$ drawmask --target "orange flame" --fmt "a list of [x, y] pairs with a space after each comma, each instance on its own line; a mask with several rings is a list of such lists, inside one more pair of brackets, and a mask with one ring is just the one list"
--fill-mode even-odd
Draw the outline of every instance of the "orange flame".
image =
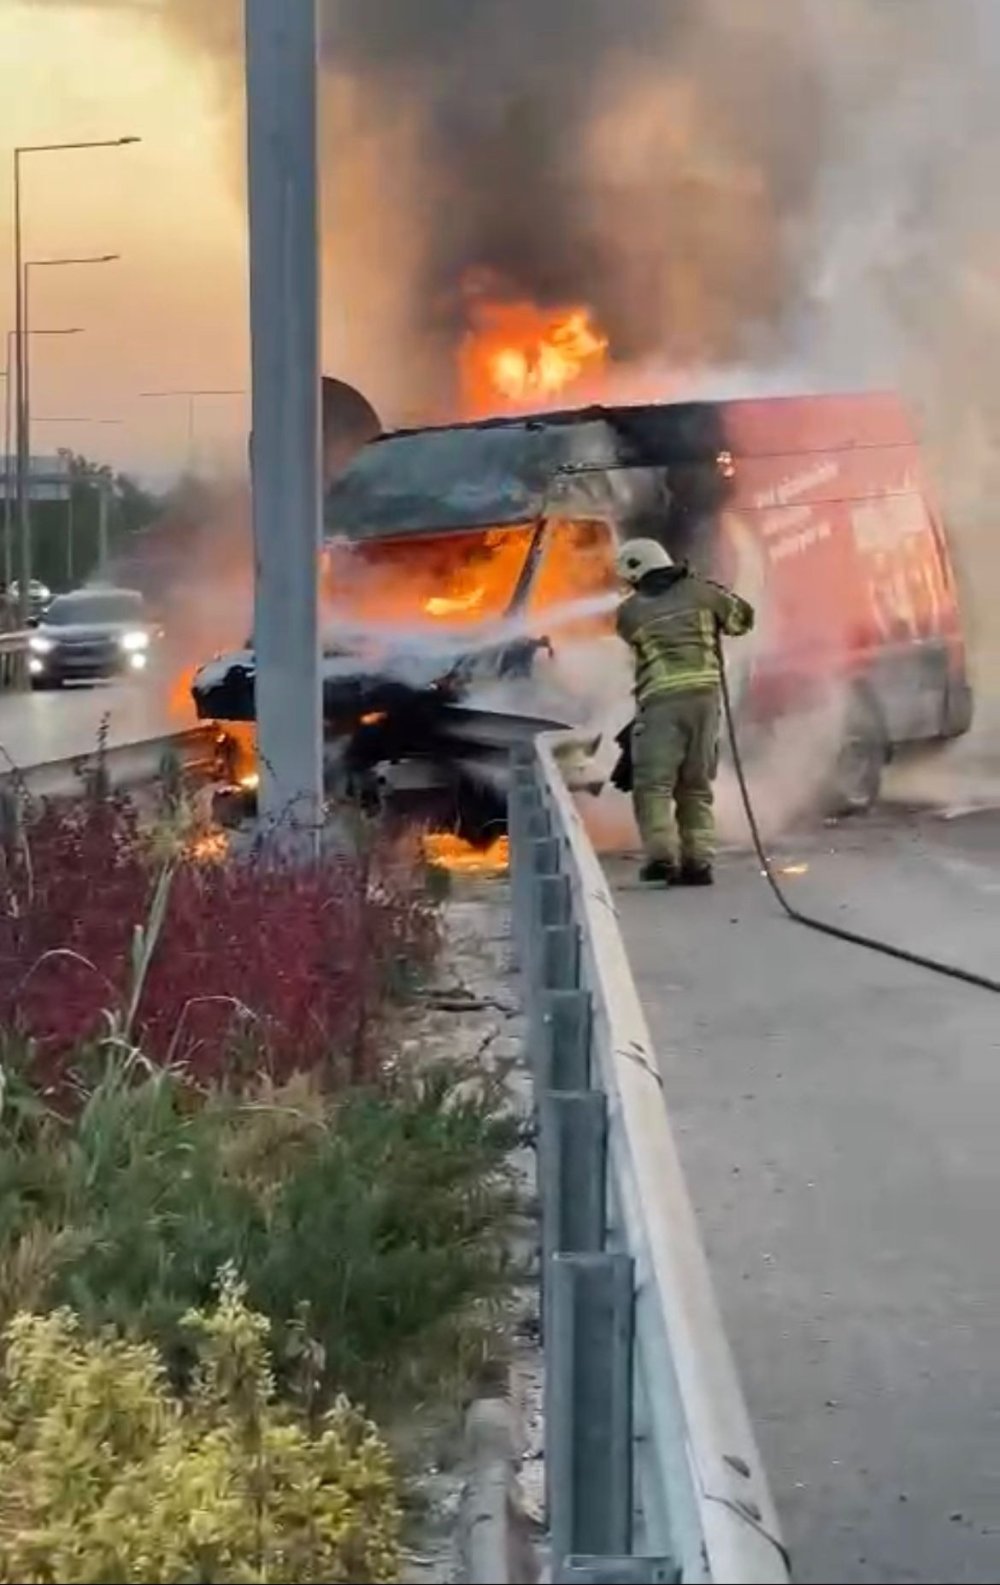
[[197, 835], [188, 850], [188, 856], [196, 863], [205, 864], [222, 863], [228, 855], [229, 841], [225, 832], [217, 828], [211, 828]]
[[219, 767], [226, 780], [238, 785], [246, 791], [255, 791], [259, 784], [257, 761], [256, 723], [250, 722], [225, 722], [220, 725], [216, 742]]
[[477, 847], [451, 831], [425, 833], [423, 840], [424, 858], [432, 867], [449, 870], [453, 873], [494, 876], [506, 873], [509, 866], [509, 842], [506, 836], [498, 837], [486, 847]]
[[609, 342], [584, 305], [547, 312], [528, 301], [511, 302], [479, 302], [472, 305], [473, 323], [460, 348], [459, 359], [464, 409], [474, 416], [488, 415], [503, 407], [544, 407], [571, 392], [578, 397], [582, 386], [592, 382], [606, 367]]
[[425, 601], [424, 609], [427, 614], [436, 617], [463, 614], [473, 611], [482, 605], [486, 592], [486, 585], [480, 585], [467, 593], [461, 594], [432, 596]]

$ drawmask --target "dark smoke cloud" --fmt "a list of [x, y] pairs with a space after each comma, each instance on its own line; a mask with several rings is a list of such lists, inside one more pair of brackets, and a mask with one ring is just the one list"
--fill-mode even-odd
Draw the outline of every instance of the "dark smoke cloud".
[[[469, 270], [488, 266], [518, 292], [545, 303], [584, 300], [597, 310], [622, 358], [698, 343], [703, 356], [735, 351], [747, 327], [772, 318], [793, 286], [783, 225], [808, 199], [822, 136], [822, 89], [814, 71], [803, 69], [798, 0], [784, 0], [780, 27], [755, 0], [734, 0], [719, 8], [709, 0], [463, 0], [341, 0], [328, 6], [328, 60], [359, 76], [376, 106], [410, 103], [418, 115], [426, 239], [424, 297], [429, 313], [452, 328], [463, 311], [459, 285]], [[784, 114], [797, 129], [794, 139], [783, 134]]]
[[[366, 380], [377, 406], [446, 413], [454, 399], [452, 353], [467, 310], [462, 286], [471, 271], [489, 269], [507, 293], [550, 304], [586, 302], [605, 325], [616, 357], [625, 361], [655, 353], [675, 362], [734, 358], [767, 341], [795, 292], [801, 224], [822, 159], [825, 125], [823, 82], [803, 0], [511, 0], [323, 0], [325, 254], [331, 338], [344, 359], [337, 372]], [[184, 44], [214, 55], [240, 125], [242, 6], [229, 0], [107, 0], [105, 4], [160, 20]], [[235, 171], [242, 161], [242, 136], [233, 139]]]

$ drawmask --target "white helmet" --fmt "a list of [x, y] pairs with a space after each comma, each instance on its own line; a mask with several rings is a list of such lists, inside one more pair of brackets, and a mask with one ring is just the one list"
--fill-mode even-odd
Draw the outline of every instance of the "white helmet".
[[626, 542], [620, 549], [616, 559], [616, 573], [620, 580], [633, 586], [637, 585], [646, 574], [652, 571], [667, 569], [674, 565], [672, 557], [659, 542], [645, 537]]

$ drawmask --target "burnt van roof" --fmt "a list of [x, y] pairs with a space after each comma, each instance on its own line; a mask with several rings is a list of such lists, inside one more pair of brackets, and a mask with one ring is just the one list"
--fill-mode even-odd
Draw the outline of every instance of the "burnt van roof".
[[787, 455], [857, 446], [912, 444], [912, 435], [898, 399], [890, 394], [871, 393], [607, 407], [600, 406], [393, 432], [368, 443], [328, 492], [325, 509], [326, 533], [360, 540], [530, 522], [543, 513], [559, 474], [585, 474], [625, 468], [665, 469], [716, 460], [723, 450], [738, 456]]

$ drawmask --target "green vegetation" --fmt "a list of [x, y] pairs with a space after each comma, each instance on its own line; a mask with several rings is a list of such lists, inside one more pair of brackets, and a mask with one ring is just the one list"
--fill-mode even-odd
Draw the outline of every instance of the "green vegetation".
[[247, 1307], [243, 1286], [227, 1271], [216, 1306], [184, 1316], [197, 1363], [193, 1388], [182, 1400], [175, 1395], [155, 1349], [113, 1335], [87, 1336], [73, 1312], [62, 1308], [44, 1317], [21, 1313], [6, 1328], [0, 1396], [0, 1576], [7, 1581], [215, 1582], [256, 1580], [381, 1582], [397, 1577], [399, 1517], [390, 1458], [374, 1427], [341, 1400], [315, 1422], [276, 1401], [267, 1353], [268, 1321]]
[[506, 1164], [517, 1131], [498, 1085], [480, 1071], [431, 1060], [401, 1068], [385, 1059], [391, 1021], [423, 981], [441, 936], [423, 868], [411, 853], [370, 843], [304, 867], [210, 843], [184, 819], [149, 829], [125, 800], [96, 797], [7, 820], [0, 830], [0, 1581], [391, 1580], [395, 1575], [400, 1497], [382, 1440], [349, 1402], [394, 1422], [462, 1387], [488, 1351], [510, 1280], [506, 1239], [516, 1200]]
[[0, 1128], [0, 1325], [21, 1309], [69, 1306], [92, 1334], [106, 1326], [156, 1342], [175, 1382], [187, 1381], [191, 1351], [184, 1316], [209, 1299], [220, 1268], [231, 1263], [246, 1281], [251, 1303], [272, 1322], [272, 1349], [280, 1389], [298, 1388], [306, 1362], [317, 1402], [344, 1390], [375, 1406], [394, 1406], [420, 1393], [454, 1365], [461, 1335], [481, 1306], [503, 1294], [508, 1275], [502, 1237], [513, 1205], [504, 1165], [514, 1129], [493, 1092], [459, 1084], [460, 1073], [441, 1067], [382, 1089], [327, 1096], [307, 1077], [240, 1095], [218, 1091], [198, 1103], [176, 1078], [161, 1072], [136, 1081], [125, 1059], [116, 1059], [71, 1119], [52, 1114], [17, 1078], [10, 1078]]
[[[165, 504], [126, 474], [121, 474], [78, 455], [64, 451], [59, 454], [69, 462], [71, 501], [36, 501], [31, 506], [34, 575], [55, 591], [82, 584], [97, 571], [99, 552], [99, 499], [102, 486], [109, 491], [108, 529], [110, 550], [113, 554], [129, 537], [153, 523]], [[69, 529], [72, 522], [72, 551], [69, 544]]]

